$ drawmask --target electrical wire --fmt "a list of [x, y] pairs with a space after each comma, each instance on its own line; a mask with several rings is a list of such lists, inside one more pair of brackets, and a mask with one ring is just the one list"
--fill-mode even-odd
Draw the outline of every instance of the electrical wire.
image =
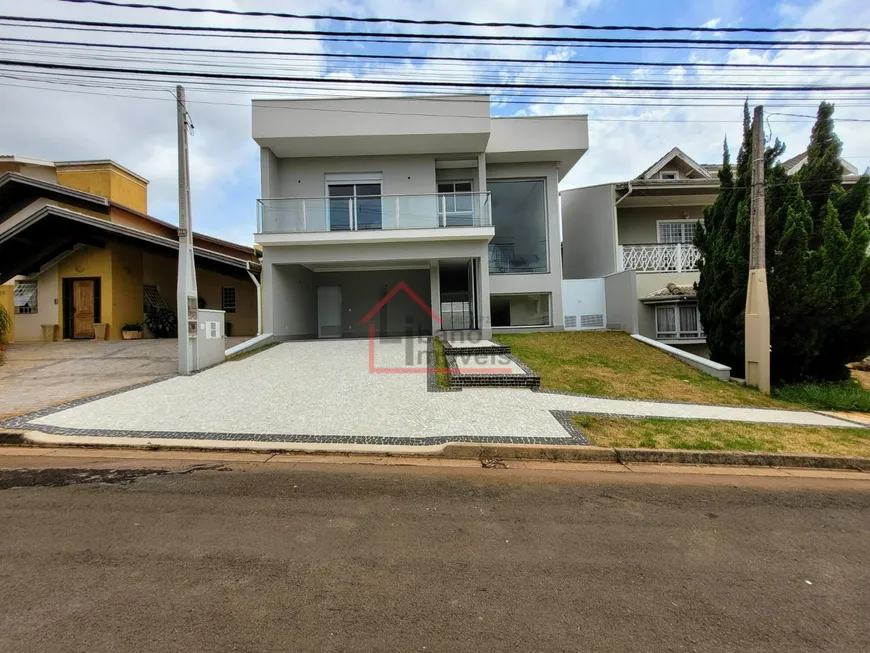
[[439, 81], [409, 79], [400, 81], [381, 79], [351, 79], [264, 75], [248, 75], [236, 73], [223, 73], [200, 71], [138, 69], [101, 66], [87, 66], [68, 64], [0, 59], [0, 66], [92, 72], [105, 72], [117, 74], [144, 74], [158, 76], [235, 80], [322, 83], [383, 86], [410, 86], [444, 88], [475, 88], [482, 89], [499, 88], [563, 90], [606, 90], [683, 92], [688, 91], [720, 92], [724, 91], [753, 92], [860, 91], [870, 91], [870, 85], [845, 86], [835, 85], [770, 85], [762, 86], [728, 85], [713, 86], [693, 85], [610, 84], [606, 85], [588, 84], [550, 84], [502, 82], [498, 83]]
[[226, 27], [191, 25], [166, 25], [139, 23], [122, 23], [65, 19], [0, 15], [0, 20], [31, 23], [144, 30], [167, 30], [202, 33], [217, 32], [239, 34], [259, 34], [348, 37], [388, 37], [398, 40], [421, 38], [431, 40], [512, 43], [516, 42], [590, 44], [643, 44], [656, 46], [667, 45], [690, 45], [694, 48], [705, 45], [720, 45], [747, 47], [760, 46], [764, 49], [775, 47], [839, 47], [867, 49], [870, 44], [866, 41], [812, 40], [794, 41], [778, 40], [718, 39], [714, 40], [706, 39], [677, 38], [657, 39], [635, 38], [536, 36], [478, 34], [377, 32], [371, 34], [360, 32], [337, 30], [301, 30], [270, 28]]
[[102, 48], [167, 52], [182, 52], [220, 54], [263, 55], [289, 57], [337, 59], [420, 61], [498, 63], [556, 66], [561, 65], [578, 66], [625, 66], [658, 68], [665, 67], [743, 69], [769, 69], [785, 71], [822, 70], [870, 70], [870, 65], [852, 64], [787, 64], [687, 62], [670, 63], [660, 62], [588, 60], [556, 60], [437, 56], [351, 53], [311, 52], [291, 52], [276, 50], [266, 50], [226, 49], [148, 45], [49, 40], [0, 37], [0, 42], [94, 48]]
[[246, 11], [214, 8], [182, 7], [153, 4], [116, 2], [109, 0], [57, 0], [77, 4], [90, 4], [133, 9], [147, 9], [191, 13], [213, 13], [227, 15], [257, 17], [270, 17], [311, 20], [329, 20], [342, 22], [408, 24], [413, 25], [448, 25], [466, 27], [509, 27], [527, 29], [566, 29], [590, 31], [698, 32], [727, 33], [749, 32], [754, 33], [852, 33], [870, 32], [870, 28], [850, 27], [827, 28], [815, 27], [772, 28], [762, 27], [672, 27], [613, 25], [543, 24], [516, 22], [480, 22], [449, 20], [339, 16], [312, 14], [299, 14], [259, 11]]

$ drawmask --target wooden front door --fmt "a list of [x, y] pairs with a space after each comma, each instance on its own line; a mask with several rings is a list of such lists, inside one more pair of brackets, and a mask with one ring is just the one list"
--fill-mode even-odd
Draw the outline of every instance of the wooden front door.
[[95, 284], [93, 279], [73, 280], [73, 338], [94, 338], [95, 304]]

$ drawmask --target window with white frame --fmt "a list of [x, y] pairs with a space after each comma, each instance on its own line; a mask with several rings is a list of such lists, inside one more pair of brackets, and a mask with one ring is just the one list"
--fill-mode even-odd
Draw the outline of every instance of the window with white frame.
[[464, 226], [473, 225], [473, 208], [472, 181], [448, 181], [438, 183], [437, 188], [439, 196], [439, 212], [441, 216], [441, 224], [448, 226]]
[[684, 305], [671, 304], [656, 306], [656, 338], [661, 340], [698, 339], [705, 337], [697, 304], [690, 304]]
[[687, 220], [668, 220], [658, 221], [658, 242], [662, 244], [692, 244], [694, 241], [694, 236], [695, 230], [700, 221], [696, 219], [689, 219]]
[[236, 287], [222, 287], [222, 310], [228, 313], [234, 313], [236, 310]]
[[666, 172], [660, 172], [659, 175], [660, 179], [667, 180], [674, 180], [678, 179], [678, 172], [674, 171], [668, 171]]
[[14, 313], [19, 314], [34, 314], [38, 312], [38, 306], [37, 302], [38, 296], [38, 285], [36, 280], [28, 280], [26, 281], [19, 281], [15, 283], [14, 290]]

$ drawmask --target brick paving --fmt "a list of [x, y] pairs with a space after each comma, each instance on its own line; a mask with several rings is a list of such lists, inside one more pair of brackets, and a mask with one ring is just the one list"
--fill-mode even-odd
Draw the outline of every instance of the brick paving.
[[852, 427], [856, 424], [814, 412], [608, 399], [507, 388], [468, 388], [453, 392], [427, 392], [427, 340], [397, 339], [374, 343], [374, 361], [369, 360], [369, 343], [363, 339], [286, 343], [239, 361], [230, 362], [189, 377], [176, 377], [107, 396], [25, 416], [1, 425], [55, 434], [158, 439], [353, 444], [384, 446], [424, 446], [456, 441], [543, 444], [589, 444], [579, 431], [566, 429], [566, 412], [630, 416], [729, 420], [770, 423]]

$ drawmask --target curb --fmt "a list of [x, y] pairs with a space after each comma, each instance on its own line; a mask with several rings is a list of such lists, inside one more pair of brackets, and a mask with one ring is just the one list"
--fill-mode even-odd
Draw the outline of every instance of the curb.
[[151, 443], [139, 445], [120, 444], [46, 443], [30, 440], [25, 432], [0, 429], [0, 452], [4, 446], [29, 447], [36, 449], [117, 449], [155, 451], [194, 451], [266, 453], [291, 453], [300, 455], [348, 457], [371, 454], [394, 458], [438, 457], [452, 459], [479, 460], [521, 460], [559, 462], [628, 464], [643, 463], [680, 465], [729, 466], [842, 470], [870, 472], [870, 458], [805, 454], [615, 448], [580, 445], [512, 445], [446, 444], [438, 451], [403, 451], [373, 452], [269, 447], [255, 448], [208, 446], [171, 446]]
[[580, 446], [551, 446], [469, 445], [458, 444], [444, 446], [442, 457], [460, 458], [539, 460], [567, 462], [590, 463], [612, 462], [621, 464], [642, 463], [730, 466], [807, 468], [870, 471], [870, 458], [804, 454], [705, 451], [681, 450], [633, 449]]

